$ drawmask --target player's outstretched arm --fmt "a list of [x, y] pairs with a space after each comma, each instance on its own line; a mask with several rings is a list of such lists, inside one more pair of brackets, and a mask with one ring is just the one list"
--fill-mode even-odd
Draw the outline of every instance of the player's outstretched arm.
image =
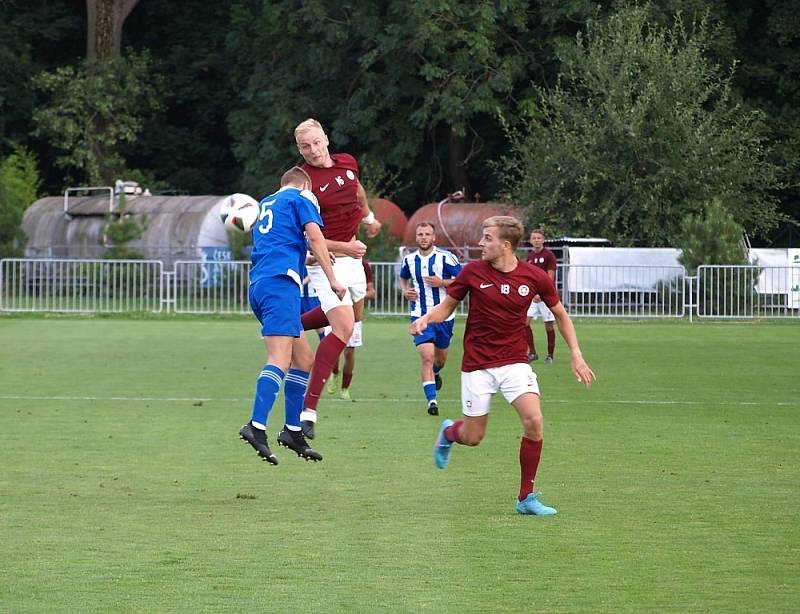
[[443, 301], [425, 314], [413, 322], [410, 329], [412, 335], [417, 335], [426, 329], [428, 325], [441, 322], [447, 319], [455, 310], [460, 302], [446, 294]]
[[571, 352], [571, 364], [572, 370], [579, 383], [583, 383], [587, 388], [597, 379], [593, 371], [583, 359], [574, 326], [569, 315], [566, 310], [560, 302], [549, 308], [556, 319], [559, 330]]
[[313, 222], [310, 222], [305, 225], [305, 230], [310, 250], [323, 270], [330, 284], [331, 288], [340, 299], [343, 297], [346, 290], [337, 280], [334, 274], [330, 256], [325, 239], [318, 224]]

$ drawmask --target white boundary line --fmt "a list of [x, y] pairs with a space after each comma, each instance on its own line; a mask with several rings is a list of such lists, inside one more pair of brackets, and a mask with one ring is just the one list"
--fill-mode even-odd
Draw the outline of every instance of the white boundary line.
[[[14, 400], [71, 401], [110, 401], [135, 402], [251, 402], [252, 398], [173, 397], [137, 397], [115, 396], [66, 396], [28, 395], [0, 395], [0, 400]], [[652, 405], [656, 406], [673, 405], [704, 406], [711, 405], [734, 406], [797, 406], [798, 402], [774, 402], [766, 404], [752, 401], [709, 401], [705, 402], [688, 400], [684, 401], [676, 400], [579, 400], [549, 399], [545, 398], [543, 404], [568, 404], [580, 405], [595, 404], [618, 405]], [[358, 397], [356, 403], [418, 403], [421, 399], [377, 398]], [[329, 401], [349, 403], [354, 402], [335, 398], [323, 398], [324, 401]], [[439, 399], [440, 402], [455, 403], [461, 403], [459, 399]]]

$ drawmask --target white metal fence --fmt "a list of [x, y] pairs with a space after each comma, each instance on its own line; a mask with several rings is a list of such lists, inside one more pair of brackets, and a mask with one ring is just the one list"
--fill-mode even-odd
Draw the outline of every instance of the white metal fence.
[[93, 312], [129, 312], [136, 311], [159, 312], [164, 308], [164, 283], [163, 264], [159, 261], [122, 260], [43, 259], [2, 259], [0, 263], [0, 311]]
[[[161, 261], [113, 260], [12, 259], [0, 260], [0, 311], [55, 312], [166, 312], [199, 314], [216, 313], [250, 313], [247, 294], [250, 262], [177, 261], [172, 271], [164, 271]], [[575, 317], [681, 318], [686, 316], [706, 318], [800, 318], [800, 267], [719, 266], [701, 265], [696, 277], [689, 277], [681, 266], [565, 265], [558, 269], [557, 285], [565, 307]], [[374, 315], [408, 315], [408, 306], [398, 284], [399, 264], [394, 262], [372, 263], [376, 296], [367, 309]], [[462, 316], [467, 310], [463, 303], [457, 312]]]

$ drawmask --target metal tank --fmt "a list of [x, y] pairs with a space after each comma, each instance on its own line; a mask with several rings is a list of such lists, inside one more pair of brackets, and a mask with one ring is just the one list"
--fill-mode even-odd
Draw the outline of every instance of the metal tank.
[[436, 242], [438, 246], [454, 252], [458, 257], [466, 260], [479, 257], [478, 243], [482, 235], [482, 223], [486, 218], [497, 215], [510, 215], [522, 220], [522, 213], [520, 209], [508, 204], [488, 202], [474, 203], [458, 201], [460, 193], [455, 193], [437, 203], [429, 203], [417, 210], [408, 221], [403, 241], [404, 246], [414, 246], [416, 226], [423, 221], [432, 222], [436, 228]]
[[[130, 241], [126, 246], [141, 253], [146, 259], [162, 260], [167, 268], [176, 260], [225, 260], [230, 258], [227, 232], [219, 217], [219, 207], [225, 196], [165, 196], [127, 195], [124, 215], [131, 215], [144, 224], [145, 230], [140, 238]], [[45, 197], [34, 202], [25, 212], [22, 227], [27, 236], [26, 256], [33, 258], [100, 258], [109, 247], [103, 234], [110, 215], [119, 215], [119, 197], [111, 194], [97, 196]]]
[[388, 233], [401, 242], [403, 240], [408, 219], [402, 209], [393, 202], [387, 199], [381, 198], [375, 198], [370, 201], [370, 205], [378, 220], [381, 221], [382, 225], [388, 228]]

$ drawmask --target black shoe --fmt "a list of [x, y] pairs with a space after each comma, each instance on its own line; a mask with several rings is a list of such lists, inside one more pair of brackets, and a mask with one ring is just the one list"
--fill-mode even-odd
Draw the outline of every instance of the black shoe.
[[307, 443], [303, 435], [302, 431], [291, 431], [284, 427], [279, 433], [277, 437], [278, 444], [293, 450], [297, 455], [307, 460], [311, 460], [315, 462], [322, 460], [322, 455], [318, 452], [312, 449]]
[[302, 435], [307, 438], [313, 440], [315, 437], [315, 422], [308, 420], [302, 420], [300, 424], [301, 428]]
[[435, 375], [435, 388], [437, 391], [441, 389], [442, 385], [442, 380], [439, 374], [437, 372]]
[[254, 448], [261, 459], [273, 465], [278, 465], [278, 458], [273, 454], [268, 446], [265, 431], [253, 427], [249, 421], [248, 423], [242, 426], [239, 432], [239, 438], [248, 443]]
[[437, 416], [439, 413], [438, 408], [438, 404], [436, 400], [433, 400], [429, 402], [427, 410], [428, 414], [433, 416]]

